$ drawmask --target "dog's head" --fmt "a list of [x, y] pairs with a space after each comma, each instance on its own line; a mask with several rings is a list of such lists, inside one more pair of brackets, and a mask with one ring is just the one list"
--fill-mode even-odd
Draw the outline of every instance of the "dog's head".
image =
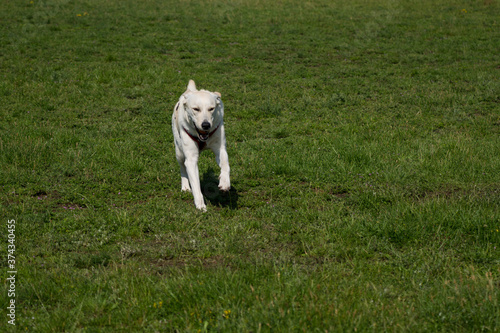
[[197, 132], [200, 140], [204, 141], [208, 140], [210, 133], [219, 125], [222, 120], [223, 110], [223, 104], [221, 100], [221, 94], [218, 92], [212, 92], [204, 90], [197, 90], [194, 80], [190, 80], [185, 93], [181, 97], [181, 102], [188, 118], [187, 120], [193, 125]]

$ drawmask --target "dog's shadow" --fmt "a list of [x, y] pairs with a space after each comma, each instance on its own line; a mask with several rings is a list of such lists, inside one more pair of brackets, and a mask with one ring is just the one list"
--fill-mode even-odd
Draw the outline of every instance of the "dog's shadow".
[[239, 197], [238, 192], [232, 185], [229, 192], [223, 192], [219, 190], [218, 186], [219, 180], [217, 175], [212, 168], [209, 168], [204, 174], [201, 180], [201, 188], [203, 193], [205, 197], [212, 205], [217, 206], [223, 208], [238, 209], [238, 199]]

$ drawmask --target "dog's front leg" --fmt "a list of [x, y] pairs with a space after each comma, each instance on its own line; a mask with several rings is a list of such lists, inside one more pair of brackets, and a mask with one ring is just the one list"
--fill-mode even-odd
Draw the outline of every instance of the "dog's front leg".
[[220, 190], [225, 192], [229, 191], [231, 186], [230, 183], [230, 169], [228, 159], [228, 155], [225, 146], [222, 146], [222, 147], [214, 152], [216, 156], [216, 160], [221, 170], [219, 178], [219, 184], [218, 186]]
[[197, 154], [191, 154], [190, 156], [186, 156], [185, 165], [191, 188], [192, 193], [194, 198], [194, 202], [197, 209], [206, 212], [206, 207], [201, 190], [199, 175], [198, 163], [198, 159], [199, 155]]

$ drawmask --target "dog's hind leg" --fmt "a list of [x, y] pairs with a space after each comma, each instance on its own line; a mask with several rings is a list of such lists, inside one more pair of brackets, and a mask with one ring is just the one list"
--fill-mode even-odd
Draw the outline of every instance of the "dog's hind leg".
[[191, 188], [190, 185], [186, 168], [184, 164], [185, 163], [180, 163], [181, 181], [181, 190], [184, 191], [191, 192]]
[[185, 164], [185, 157], [183, 153], [176, 147], [176, 157], [180, 167], [181, 179], [181, 190], [191, 192], [191, 189]]

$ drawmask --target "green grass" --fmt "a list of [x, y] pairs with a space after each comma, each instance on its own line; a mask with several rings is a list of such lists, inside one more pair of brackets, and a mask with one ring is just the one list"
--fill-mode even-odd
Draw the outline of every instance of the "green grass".
[[[500, 4], [496, 1], [288, 1], [163, 1], [29, 0], [1, 2], [0, 7], [0, 197], [2, 273], [7, 278], [7, 220], [16, 219], [16, 328], [7, 323], [8, 285], [5, 281], [0, 292], [0, 328], [28, 332], [300, 332], [350, 331], [439, 332], [500, 332], [500, 92], [499, 31]], [[226, 109], [225, 119], [233, 189], [225, 196], [216, 191], [218, 168], [211, 153], [204, 152], [200, 160], [200, 172], [209, 212], [197, 212], [191, 195], [180, 193], [180, 177], [170, 127], [171, 111], [191, 78], [200, 88], [221, 91]]]

